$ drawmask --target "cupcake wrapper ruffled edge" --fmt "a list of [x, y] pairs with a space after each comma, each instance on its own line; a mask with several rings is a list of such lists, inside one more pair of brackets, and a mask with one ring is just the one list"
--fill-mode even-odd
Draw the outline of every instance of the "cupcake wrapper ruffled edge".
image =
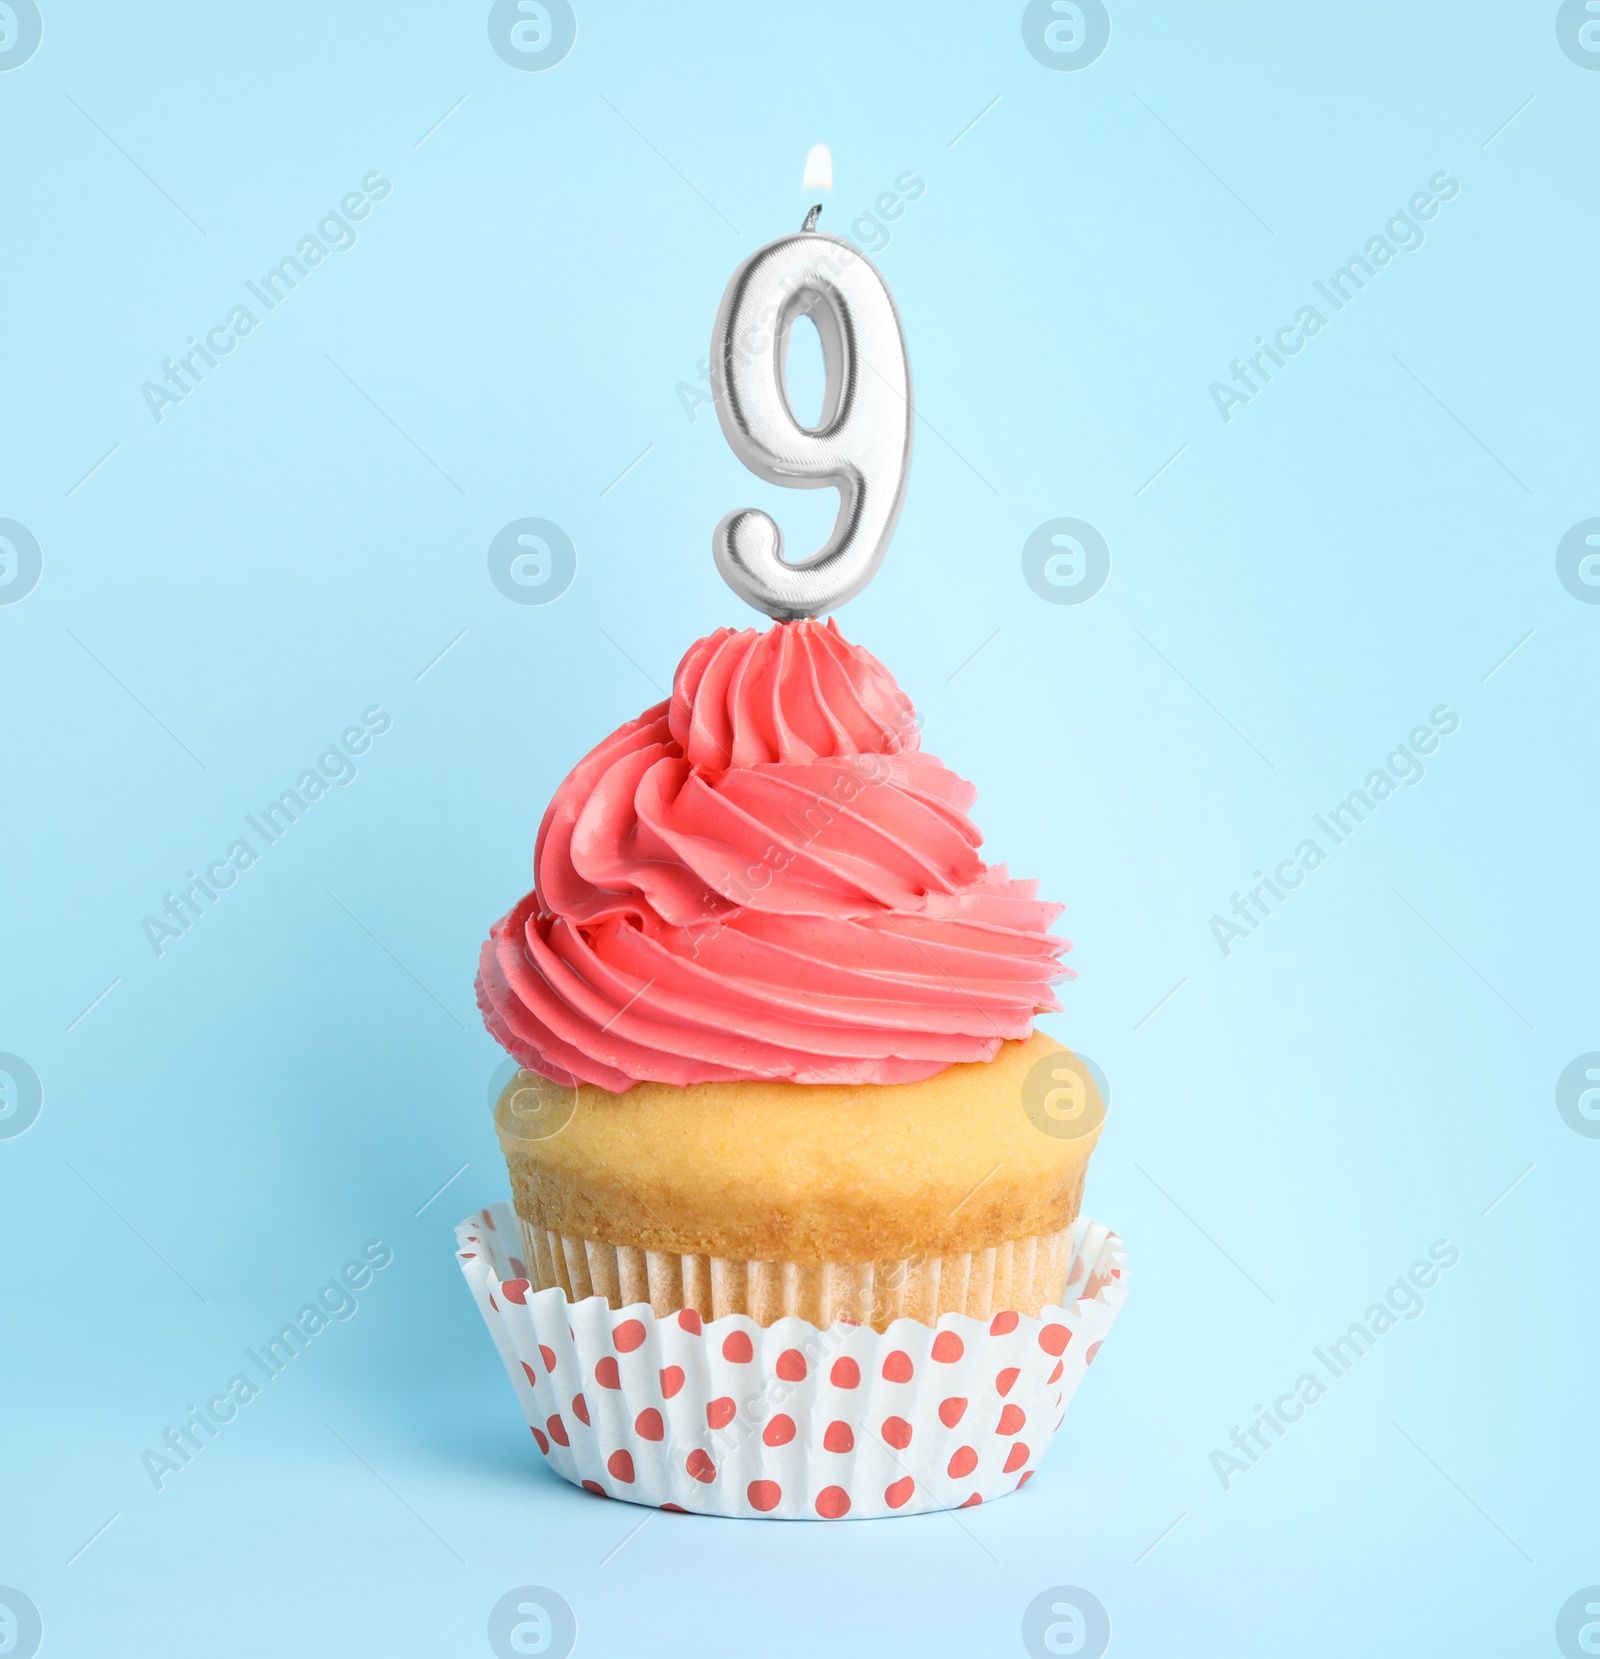
[[694, 1312], [657, 1316], [646, 1302], [614, 1310], [600, 1295], [570, 1303], [558, 1286], [535, 1291], [528, 1280], [518, 1219], [509, 1202], [476, 1212], [457, 1226], [458, 1260], [545, 1458], [561, 1477], [594, 1493], [648, 1506], [751, 1519], [873, 1518], [971, 1506], [1013, 1492], [1035, 1472], [1129, 1290], [1126, 1254], [1119, 1236], [1084, 1216], [1073, 1224], [1068, 1285], [1077, 1298], [1032, 1317], [1002, 1310], [987, 1321], [949, 1312], [932, 1324], [897, 1318], [882, 1332], [840, 1320], [824, 1328], [791, 1314], [763, 1326], [741, 1313], [703, 1322]]

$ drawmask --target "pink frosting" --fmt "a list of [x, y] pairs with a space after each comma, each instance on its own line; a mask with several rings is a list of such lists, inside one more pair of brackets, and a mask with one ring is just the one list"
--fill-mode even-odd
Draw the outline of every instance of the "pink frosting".
[[825, 623], [802, 619], [763, 631], [722, 629], [691, 647], [677, 670], [671, 699], [619, 728], [572, 770], [547, 810], [535, 848], [535, 889], [495, 926], [481, 953], [477, 995], [489, 1031], [522, 1065], [561, 1082], [586, 1081], [617, 1093], [644, 1079], [681, 1085], [718, 1080], [780, 1079], [806, 1083], [894, 1083], [928, 1077], [955, 1063], [992, 1059], [1003, 1040], [1028, 1036], [1034, 1013], [1058, 1008], [1049, 985], [1071, 974], [1058, 960], [1070, 943], [1047, 932], [1061, 908], [977, 856], [982, 839], [967, 815], [976, 790], [920, 748], [914, 710], [884, 666]]

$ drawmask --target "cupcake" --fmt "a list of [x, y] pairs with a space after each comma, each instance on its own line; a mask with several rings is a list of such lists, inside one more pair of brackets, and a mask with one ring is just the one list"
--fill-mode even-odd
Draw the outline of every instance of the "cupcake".
[[764, 1327], [791, 1315], [824, 1330], [843, 1321], [884, 1331], [895, 1321], [1042, 1313], [1065, 1299], [1087, 1166], [1105, 1110], [1090, 1069], [1032, 1024], [1053, 1009], [1068, 942], [1048, 930], [1061, 909], [980, 856], [971, 785], [921, 749], [918, 717], [887, 669], [829, 622], [800, 618], [759, 630], [720, 630], [692, 646], [677, 669], [671, 696], [599, 743], [559, 787], [537, 835], [534, 888], [493, 928], [481, 954], [476, 995], [489, 1031], [521, 1067], [499, 1100], [495, 1123], [508, 1165], [529, 1290], [711, 1321], [738, 1314]]

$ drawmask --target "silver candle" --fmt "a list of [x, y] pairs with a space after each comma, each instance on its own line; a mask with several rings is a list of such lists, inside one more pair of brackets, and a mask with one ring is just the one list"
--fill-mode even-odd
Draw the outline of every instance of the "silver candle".
[[[794, 488], [834, 487], [841, 493], [838, 517], [824, 546], [801, 560], [785, 560], [783, 533], [770, 515], [756, 508], [740, 508], [724, 516], [713, 533], [714, 561], [731, 588], [748, 604], [779, 620], [822, 615], [850, 600], [871, 579], [883, 557], [903, 502], [912, 440], [913, 406], [904, 337], [890, 291], [877, 268], [846, 241], [811, 230], [815, 209], [803, 231], [763, 246], [735, 271], [718, 310], [710, 359], [719, 420], [731, 449], [752, 472], [772, 483]], [[789, 402], [785, 373], [791, 326], [802, 315], [811, 317], [822, 341], [826, 378], [820, 421], [811, 427], [800, 424]]]

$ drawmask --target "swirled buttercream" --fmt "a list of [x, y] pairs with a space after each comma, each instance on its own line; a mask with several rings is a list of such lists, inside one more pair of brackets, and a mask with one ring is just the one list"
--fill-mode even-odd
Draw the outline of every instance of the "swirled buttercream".
[[845, 641], [832, 621], [799, 620], [760, 631], [723, 629], [692, 645], [676, 672], [672, 698], [620, 727], [574, 768], [548, 807], [535, 847], [535, 888], [494, 927], [481, 952], [476, 994], [489, 1031], [522, 1065], [560, 1082], [582, 1081], [619, 1093], [642, 1079], [677, 1084], [771, 1078], [807, 1083], [897, 1083], [928, 1077], [955, 1063], [992, 1059], [1003, 1040], [1027, 1037], [1035, 1013], [1059, 1007], [1049, 987], [1071, 973], [1058, 960], [1070, 943], [1047, 932], [1062, 907], [1038, 900], [1035, 886], [979, 859], [980, 835], [967, 815], [976, 790], [921, 749], [911, 702], [872, 654]]

